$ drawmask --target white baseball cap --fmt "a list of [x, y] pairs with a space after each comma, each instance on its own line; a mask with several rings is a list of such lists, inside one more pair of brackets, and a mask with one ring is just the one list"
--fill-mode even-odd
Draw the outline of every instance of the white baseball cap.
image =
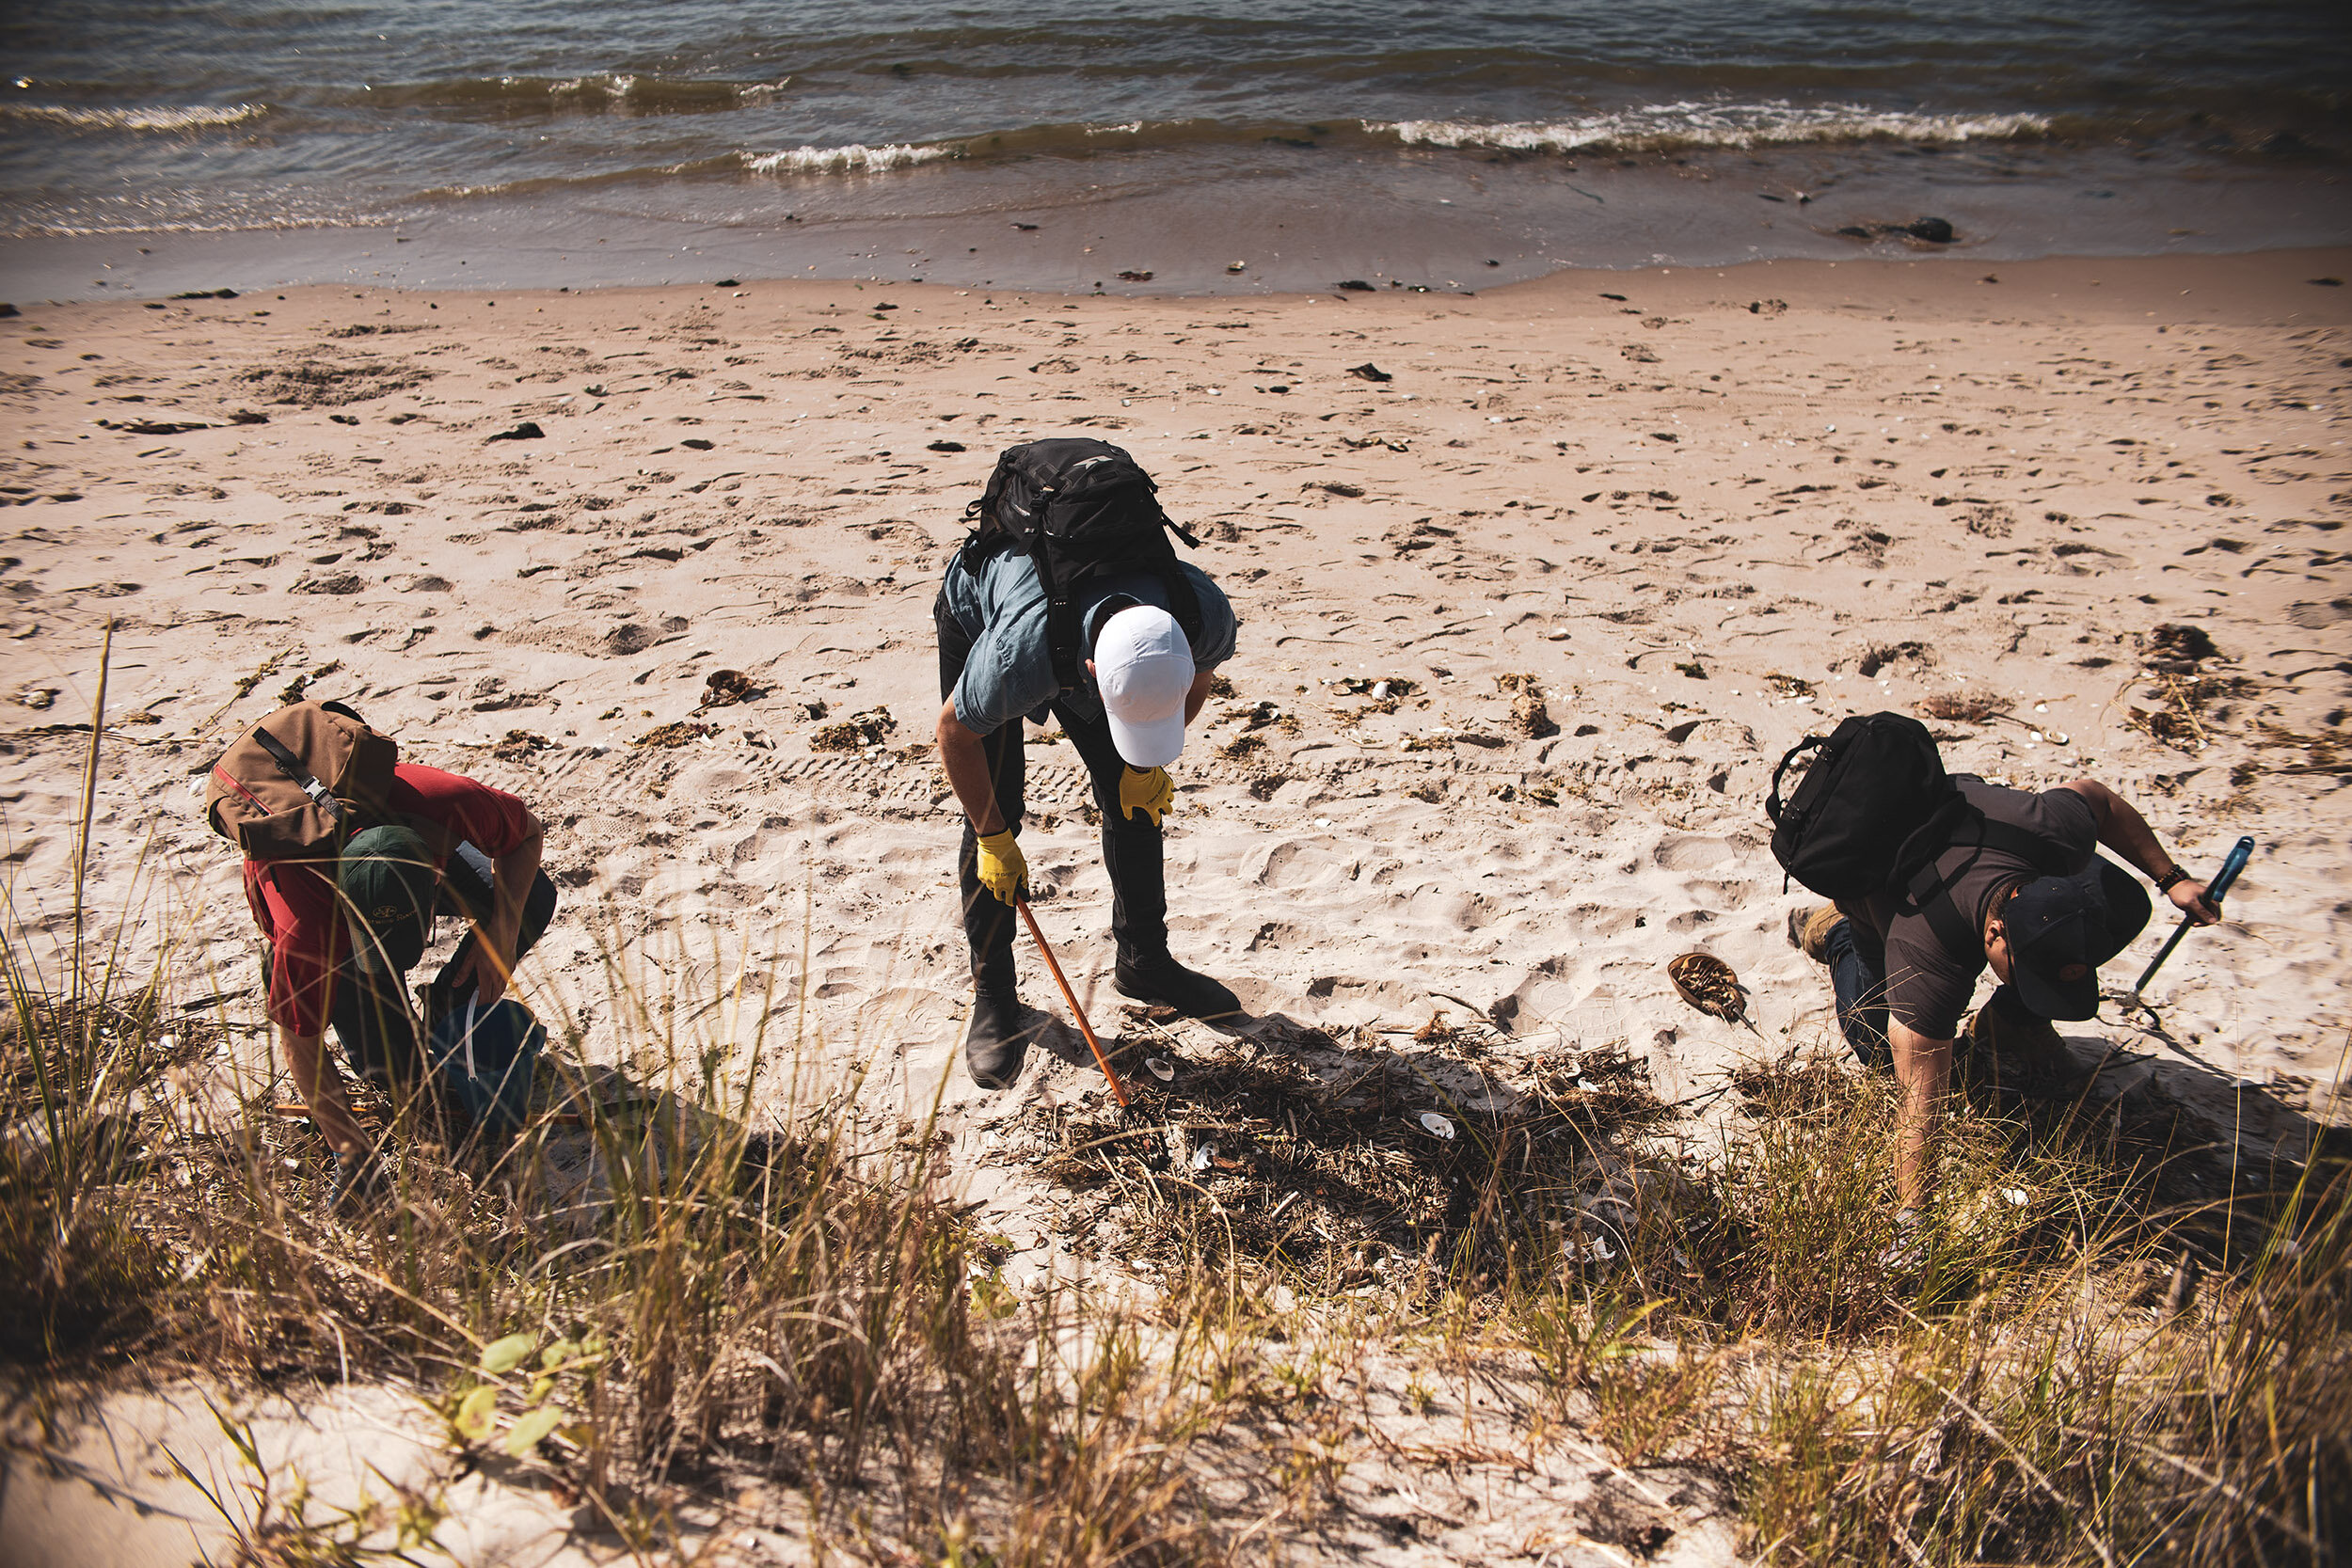
[[1097, 684], [1115, 747], [1128, 765], [1140, 768], [1167, 766], [1181, 754], [1184, 742], [1185, 699], [1196, 675], [1192, 652], [1184, 630], [1166, 610], [1147, 605], [1135, 605], [1115, 612], [1100, 628], [1093, 656]]

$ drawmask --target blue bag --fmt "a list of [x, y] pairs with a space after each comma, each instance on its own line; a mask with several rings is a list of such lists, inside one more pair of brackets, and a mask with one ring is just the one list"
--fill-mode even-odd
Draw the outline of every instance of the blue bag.
[[445, 1103], [468, 1116], [474, 1131], [494, 1143], [502, 1143], [520, 1131], [528, 1118], [534, 1068], [546, 1039], [546, 1031], [526, 1007], [510, 997], [484, 1009], [470, 993], [462, 1005], [452, 1006], [436, 1023], [428, 1046], [428, 1062]]

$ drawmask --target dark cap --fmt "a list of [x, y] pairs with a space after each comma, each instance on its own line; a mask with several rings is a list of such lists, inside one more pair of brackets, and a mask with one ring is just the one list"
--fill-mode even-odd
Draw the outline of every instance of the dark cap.
[[421, 959], [432, 927], [437, 884], [437, 865], [423, 839], [410, 829], [379, 825], [354, 835], [343, 847], [338, 866], [338, 883], [358, 968], [372, 974], [404, 974]]
[[2099, 996], [2097, 968], [2122, 951], [2144, 927], [2152, 911], [2149, 896], [2137, 880], [2108, 861], [2095, 858], [2091, 866], [2072, 878], [2043, 877], [2026, 882], [2001, 912], [2011, 954], [2010, 985], [2027, 1010], [2047, 1020], [2080, 1021], [2095, 1017]]

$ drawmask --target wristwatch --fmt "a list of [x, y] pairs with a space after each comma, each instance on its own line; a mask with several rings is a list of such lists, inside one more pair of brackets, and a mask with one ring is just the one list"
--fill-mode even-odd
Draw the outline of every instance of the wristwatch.
[[2157, 892], [2167, 894], [2175, 886], [2188, 879], [2188, 873], [2177, 864], [2169, 871], [2156, 879], [2153, 885]]

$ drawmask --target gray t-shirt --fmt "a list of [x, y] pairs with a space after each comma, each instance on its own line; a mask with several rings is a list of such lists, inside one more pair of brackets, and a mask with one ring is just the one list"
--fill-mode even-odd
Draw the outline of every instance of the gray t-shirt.
[[[1860, 903], [1840, 902], [1841, 911], [1880, 933], [1884, 942], [1887, 999], [1891, 1018], [1932, 1040], [1953, 1039], [1986, 963], [1980, 943], [1966, 958], [1951, 954], [1938, 939], [1923, 913], [1896, 913], [1900, 900], [1882, 895]], [[1992, 784], [1973, 776], [1954, 775], [1963, 794], [1991, 820], [2026, 830], [2063, 853], [2065, 876], [2087, 870], [2097, 848], [2098, 812], [2090, 800], [2066, 787], [2032, 793]], [[1994, 892], [2018, 879], [2045, 874], [2032, 863], [1993, 847], [1961, 846], [1947, 851], [1937, 862], [1939, 874], [1956, 877], [1947, 891], [1972, 931], [1981, 931]]]
[[[1047, 626], [1047, 600], [1033, 560], [1022, 551], [999, 548], [984, 553], [960, 549], [948, 567], [942, 592], [950, 613], [972, 643], [952, 699], [958, 721], [982, 736], [1025, 715], [1041, 723], [1057, 697], [1085, 720], [1100, 719], [1101, 700], [1089, 683], [1064, 696], [1054, 673]], [[1192, 649], [1197, 672], [1208, 672], [1232, 656], [1237, 639], [1237, 623], [1231, 602], [1207, 575], [1187, 562], [1179, 562], [1198, 599], [1203, 627]], [[1081, 626], [1090, 635], [1097, 609], [1113, 594], [1125, 594], [1143, 603], [1167, 610], [1168, 589], [1155, 574], [1143, 574], [1092, 578], [1080, 591]]]

